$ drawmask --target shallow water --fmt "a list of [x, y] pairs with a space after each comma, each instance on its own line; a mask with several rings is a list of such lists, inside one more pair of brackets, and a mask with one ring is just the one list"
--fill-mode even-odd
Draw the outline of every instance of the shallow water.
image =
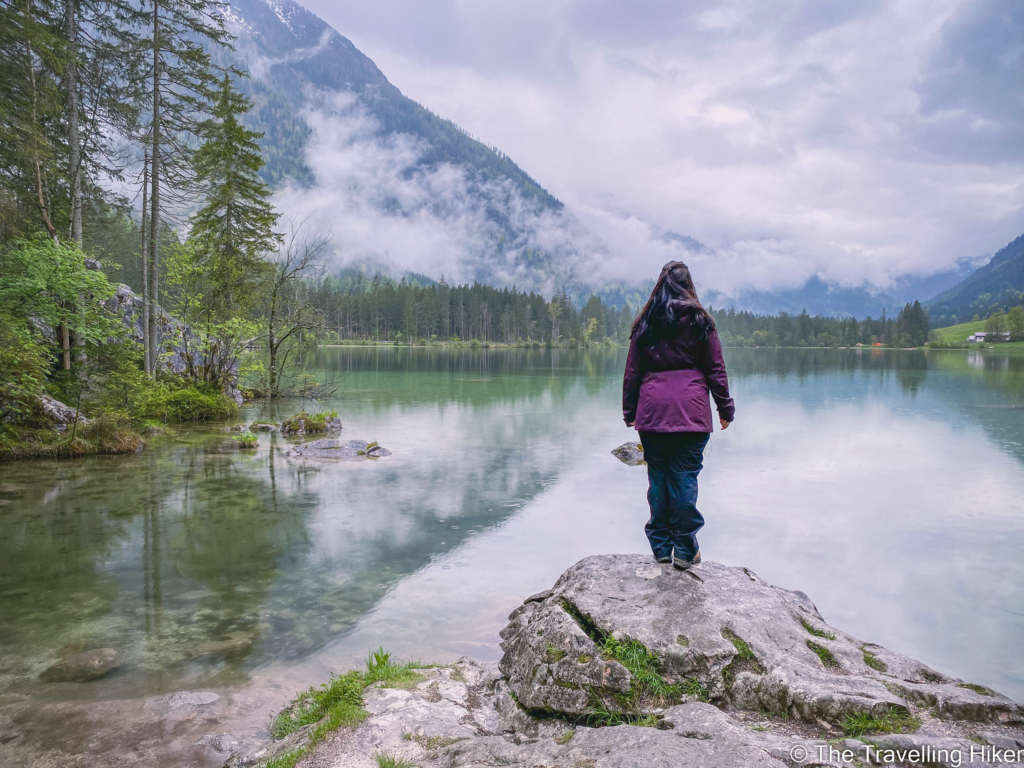
[[[339, 410], [346, 439], [379, 440], [394, 456], [355, 463], [288, 459], [289, 439], [261, 434], [258, 452], [244, 456], [218, 424], [172, 431], [139, 455], [0, 465], [0, 692], [23, 699], [120, 699], [182, 689], [231, 690], [258, 701], [262, 686], [304, 686], [382, 645], [409, 659], [499, 658], [498, 632], [521, 599], [545, 588], [569, 565], [591, 553], [645, 551], [645, 470], [621, 465], [608, 451], [636, 434], [622, 425], [619, 406], [624, 351], [323, 348], [317, 357], [318, 377], [338, 386], [337, 396], [308, 408]], [[828, 621], [865, 640], [879, 643], [1024, 701], [1024, 561], [1024, 356], [956, 351], [726, 350], [738, 418], [728, 432], [714, 434], [701, 478], [700, 505], [709, 523], [700, 537], [703, 557], [749, 568], [775, 584], [808, 592]], [[83, 685], [39, 683], [36, 677], [67, 647], [117, 647], [125, 665], [109, 677]], [[303, 407], [297, 400], [276, 408], [248, 407], [242, 418], [282, 418]]]

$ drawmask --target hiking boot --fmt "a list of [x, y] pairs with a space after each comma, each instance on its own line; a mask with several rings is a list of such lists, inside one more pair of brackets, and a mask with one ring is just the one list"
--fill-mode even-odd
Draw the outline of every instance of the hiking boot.
[[690, 568], [693, 563], [689, 560], [683, 559], [676, 556], [675, 550], [673, 550], [672, 557], [672, 565], [676, 568], [682, 570], [686, 570]]
[[695, 566], [700, 564], [701, 562], [701, 554], [699, 550], [695, 555], [694, 559], [690, 563]]
[[672, 557], [670, 553], [670, 555], [661, 557], [656, 557], [656, 562], [663, 564], [672, 563]]

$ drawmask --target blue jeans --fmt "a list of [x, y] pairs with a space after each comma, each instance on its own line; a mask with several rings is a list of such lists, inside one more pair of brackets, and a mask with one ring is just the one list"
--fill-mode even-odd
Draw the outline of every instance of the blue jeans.
[[709, 433], [697, 432], [640, 432], [640, 438], [648, 468], [649, 489], [648, 498], [651, 514], [645, 530], [655, 558], [668, 558], [674, 549], [678, 558], [692, 560], [700, 549], [695, 534], [704, 526], [704, 518], [696, 507], [698, 492], [697, 476], [702, 468], [703, 451], [709, 439]]

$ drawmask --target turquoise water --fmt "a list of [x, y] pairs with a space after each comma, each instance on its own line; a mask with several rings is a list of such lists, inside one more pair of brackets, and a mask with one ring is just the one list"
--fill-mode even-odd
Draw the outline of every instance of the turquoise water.
[[[345, 347], [320, 350], [317, 376], [338, 388], [328, 401], [246, 407], [242, 419], [281, 418], [305, 408], [339, 410], [347, 439], [377, 440], [394, 453], [390, 458], [354, 463], [289, 459], [289, 439], [263, 434], [255, 454], [242, 455], [220, 424], [174, 429], [138, 455], [0, 465], [0, 692], [22, 696], [126, 697], [180, 689], [257, 687], [275, 676], [303, 680], [352, 663], [380, 644], [405, 657], [445, 660], [464, 654], [495, 660], [506, 615], [525, 597], [549, 586], [565, 568], [590, 553], [645, 551], [645, 470], [621, 465], [608, 451], [636, 435], [622, 424], [619, 403], [624, 351], [395, 349]], [[738, 416], [733, 428], [713, 436], [701, 480], [701, 508], [709, 522], [700, 539], [704, 558], [748, 567], [773, 583], [807, 592], [829, 622], [865, 640], [880, 643], [953, 674], [1024, 700], [1024, 671], [1019, 661], [1024, 626], [1024, 357], [989, 353], [814, 350], [726, 350]], [[36, 677], [67, 648], [115, 647], [125, 664], [109, 677], [81, 686], [40, 684]]]

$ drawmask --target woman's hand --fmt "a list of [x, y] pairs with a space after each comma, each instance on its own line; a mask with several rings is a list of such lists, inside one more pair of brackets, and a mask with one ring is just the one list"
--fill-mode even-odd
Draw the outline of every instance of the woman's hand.
[[731, 423], [731, 422], [727, 421], [723, 418], [720, 417], [720, 420], [721, 428], [723, 431], [727, 429]]

